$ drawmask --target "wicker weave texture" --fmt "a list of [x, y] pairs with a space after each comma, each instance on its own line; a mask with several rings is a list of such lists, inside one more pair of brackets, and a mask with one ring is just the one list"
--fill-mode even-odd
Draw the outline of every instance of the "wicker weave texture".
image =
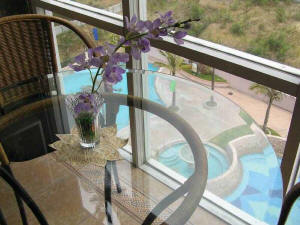
[[53, 66], [51, 54], [51, 48], [49, 39], [50, 31], [48, 22], [36, 20], [32, 21], [20, 21], [7, 23], [0, 26], [0, 88], [15, 84], [21, 81], [27, 80], [33, 77], [40, 76], [53, 73]]

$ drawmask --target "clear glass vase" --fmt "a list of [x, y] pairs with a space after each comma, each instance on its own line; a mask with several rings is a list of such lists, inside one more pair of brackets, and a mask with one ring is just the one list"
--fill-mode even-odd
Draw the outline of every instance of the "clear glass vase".
[[68, 96], [66, 100], [68, 108], [70, 109], [74, 118], [76, 127], [80, 138], [80, 144], [82, 148], [94, 148], [100, 140], [100, 126], [99, 121], [100, 109], [103, 103], [103, 98], [101, 94], [96, 93], [90, 94], [92, 93], [78, 93], [80, 94], [72, 95]]
[[100, 132], [99, 117], [99, 113], [95, 114], [86, 112], [88, 113], [81, 113], [75, 118], [74, 118], [80, 139], [80, 143], [81, 147], [86, 148], [93, 148], [99, 143], [100, 139]]

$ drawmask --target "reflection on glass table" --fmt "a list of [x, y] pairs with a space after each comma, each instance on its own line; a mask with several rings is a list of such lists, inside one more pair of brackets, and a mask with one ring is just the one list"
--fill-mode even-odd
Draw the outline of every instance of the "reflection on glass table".
[[[137, 176], [132, 175], [137, 171], [130, 163], [130, 155], [122, 150], [118, 154], [123, 153], [123, 158], [129, 159], [125, 164], [117, 157], [117, 163], [110, 158], [105, 158], [105, 163], [86, 160], [91, 158], [98, 159], [100, 153], [92, 149], [81, 149], [79, 143], [76, 143], [76, 134], [73, 130], [75, 122], [66, 107], [66, 95], [53, 96], [25, 105], [0, 118], [0, 125], [1, 141], [10, 161], [20, 161], [11, 164], [13, 172], [34, 197], [48, 220], [55, 224], [59, 218], [67, 224], [72, 224], [84, 221], [79, 224], [85, 224], [85, 220], [72, 217], [73, 208], [81, 212], [83, 208], [89, 210], [90, 214], [96, 214], [91, 217], [87, 216], [86, 220], [94, 219], [98, 221], [98, 209], [86, 203], [92, 200], [83, 190], [81, 182], [74, 184], [74, 180], [81, 179], [92, 193], [98, 192], [100, 200], [95, 200], [100, 204], [100, 208], [105, 208], [104, 220], [109, 224], [124, 224], [129, 221], [130, 224], [152, 224], [155, 219], [160, 225], [164, 222], [168, 224], [185, 224], [196, 210], [204, 191], [207, 179], [207, 161], [204, 147], [195, 131], [178, 115], [154, 102], [134, 96], [109, 93], [103, 93], [104, 109], [102, 117], [103, 134], [100, 139], [104, 145], [111, 139], [116, 138], [109, 135], [116, 135], [109, 132], [104, 132], [105, 126], [108, 130], [113, 125], [107, 123], [107, 118], [112, 115], [105, 112], [110, 106], [121, 105], [127, 108], [131, 107], [150, 112], [169, 122], [182, 133], [193, 152], [195, 160], [195, 173], [183, 184], [174, 190], [164, 186], [165, 192], [159, 198], [156, 191], [152, 194], [148, 191], [161, 184], [159, 180], [154, 180], [148, 184], [142, 185], [142, 189], [136, 189], [136, 183], [142, 179], [152, 179], [140, 169]], [[33, 146], [28, 150], [28, 142], [19, 130], [28, 131], [26, 127], [30, 120], [39, 120], [39, 116], [46, 117], [47, 123], [41, 125], [47, 126], [51, 136], [44, 141], [47, 147], [52, 143], [51, 147], [57, 151], [47, 154], [40, 152], [32, 157], [31, 153], [39, 150], [39, 146]], [[16, 224], [16, 219], [12, 213], [15, 209], [12, 198], [8, 198], [8, 203], [3, 210], [9, 215], [8, 219], [11, 224]], [[64, 84], [60, 78], [71, 75], [66, 72], [58, 75], [52, 84], [63, 88], [57, 91], [63, 92]], [[37, 135], [32, 135], [29, 140], [39, 140], [46, 135], [43, 129], [36, 129]], [[169, 206], [180, 198], [183, 200], [177, 208]], [[128, 220], [116, 212], [120, 210], [129, 215]], [[56, 215], [65, 210], [70, 218], [66, 218], [62, 215]], [[0, 194], [8, 195], [10, 189], [6, 188]], [[13, 137], [15, 143], [11, 145], [6, 140]], [[16, 147], [19, 149], [18, 159], [14, 158]], [[80, 202], [71, 202], [70, 197], [75, 201], [80, 197], [84, 199]], [[68, 192], [77, 192], [80, 187], [80, 195], [73, 193], [67, 197]], [[53, 200], [51, 209], [48, 198]], [[39, 181], [44, 174], [45, 172], [44, 182]], [[63, 205], [61, 201], [66, 199], [67, 203]], [[118, 144], [113, 142], [110, 146], [115, 146]], [[52, 88], [52, 94], [57, 93]], [[68, 155], [77, 153], [74, 157]], [[24, 154], [24, 159], [19, 157]], [[59, 190], [62, 185], [64, 190]], [[52, 150], [46, 147], [49, 152]], [[37, 186], [42, 190], [38, 191]], [[65, 171], [60, 174], [60, 170]], [[50, 177], [46, 174], [50, 172]], [[1, 201], [5, 200], [1, 197]]]
[[[157, 68], [149, 63], [148, 68], [154, 72], [144, 72], [144, 90], [143, 97], [171, 109], [174, 103], [172, 91], [176, 91], [176, 113], [184, 118], [195, 130], [205, 144], [208, 157], [208, 184], [206, 190], [218, 196], [218, 200], [224, 200], [239, 209], [236, 213], [245, 212], [253, 217], [271, 224], [276, 224], [282, 203], [282, 183], [280, 170], [277, 157], [266, 136], [252, 118], [242, 109], [228, 99], [200, 85], [180, 78], [168, 76], [159, 73]], [[174, 130], [170, 124], [151, 113], [147, 113], [145, 121], [148, 140], [148, 153], [151, 157], [150, 164], [154, 160], [161, 170], [170, 172], [171, 177], [175, 173], [179, 180], [188, 178], [193, 172], [192, 160], [188, 154], [182, 152], [182, 148], [187, 144], [180, 134]], [[121, 107], [117, 117], [118, 130], [120, 135], [129, 134], [129, 110]], [[125, 74], [122, 82], [115, 86], [115, 93], [127, 94], [127, 80]], [[80, 90], [79, 81], [76, 89], [74, 85], [69, 85], [71, 77], [64, 77], [66, 93], [72, 93]], [[175, 90], [169, 89], [173, 82], [177, 82]], [[208, 104], [213, 98], [214, 104]]]
[[[279, 216], [282, 200], [282, 183], [279, 165], [275, 152], [262, 131], [249, 115], [238, 106], [225, 97], [218, 94], [205, 87], [181, 78], [168, 76], [160, 72], [150, 63], [148, 67], [153, 71], [136, 71], [133, 76], [143, 76], [143, 97], [168, 109], [185, 120], [196, 132], [204, 144], [208, 158], [208, 178], [205, 197], [215, 204], [220, 206], [235, 216], [250, 223], [261, 221], [271, 224], [276, 224]], [[145, 128], [147, 164], [160, 171], [178, 182], [186, 181], [194, 172], [194, 166], [187, 149], [181, 150], [188, 143], [183, 135], [179, 132], [166, 120], [152, 113], [144, 112], [144, 124]], [[88, 89], [90, 84], [90, 74], [86, 71], [76, 72], [66, 71], [57, 75], [56, 83], [60, 88], [59, 93], [67, 95], [76, 93]], [[116, 122], [119, 137], [130, 137], [129, 107], [121, 104], [116, 116]], [[54, 114], [65, 116], [62, 122], [64, 127], [71, 127], [75, 124], [68, 112], [63, 106]], [[114, 86], [114, 93], [125, 95], [128, 93], [127, 82], [127, 74], [123, 74], [123, 81]], [[131, 153], [130, 139], [129, 145], [124, 148]], [[172, 99], [176, 90], [176, 102]], [[215, 104], [206, 104], [213, 99]], [[60, 124], [56, 118], [53, 123]], [[170, 88], [176, 82], [175, 88]], [[172, 107], [175, 102], [176, 107]]]

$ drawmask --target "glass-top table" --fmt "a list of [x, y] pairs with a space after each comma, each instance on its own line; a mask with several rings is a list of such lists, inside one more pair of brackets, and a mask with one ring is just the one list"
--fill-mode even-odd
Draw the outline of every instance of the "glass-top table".
[[[102, 126], [116, 124], [118, 137], [129, 138], [129, 142], [120, 152], [125, 160], [115, 162], [122, 189], [120, 194], [116, 188], [112, 169], [111, 199], [113, 224], [126, 224], [141, 224], [151, 210], [172, 192], [174, 187], [170, 184], [176, 182], [180, 187], [186, 181], [196, 179], [199, 186], [197, 198], [216, 204], [216, 210], [211, 210], [215, 215], [220, 210], [248, 223], [256, 224], [260, 222], [276, 224], [279, 216], [282, 200], [282, 182], [278, 160], [274, 151], [261, 129], [247, 113], [227, 98], [205, 87], [187, 80], [166, 75], [157, 71], [135, 71], [129, 76], [142, 77], [141, 96], [137, 98], [128, 96], [127, 74], [123, 74], [123, 80], [114, 86], [114, 94], [104, 93], [106, 99], [102, 112]], [[69, 133], [75, 122], [65, 104], [65, 96], [90, 89], [90, 74], [86, 71], [77, 72], [67, 71], [52, 76], [48, 76], [51, 96], [16, 109], [0, 117], [0, 139], [11, 161], [19, 161], [11, 164], [15, 176], [30, 194], [37, 199], [37, 203], [48, 218], [56, 225], [61, 215], [70, 223], [76, 221], [89, 221], [81, 224], [92, 224], [93, 221], [106, 220], [105, 189], [105, 169], [92, 164], [76, 167], [57, 161], [52, 149], [48, 145], [57, 140], [56, 133]], [[138, 150], [132, 150], [130, 122], [130, 109], [137, 108], [143, 113], [142, 117], [135, 117], [135, 123], [142, 123], [145, 151], [138, 157], [144, 156], [145, 165], [138, 169], [132, 166], [130, 162]], [[176, 208], [173, 204], [164, 211], [157, 220], [161, 222], [170, 216], [176, 214]], [[201, 207], [197, 207], [187, 223], [198, 224]], [[207, 158], [208, 169], [207, 180], [203, 183], [205, 176], [203, 155]], [[66, 209], [64, 213], [54, 208], [59, 200]], [[104, 110], [117, 103], [118, 107], [110, 113]], [[13, 213], [17, 212], [13, 206], [6, 211], [14, 218]], [[216, 215], [214, 222], [222, 224], [222, 219]], [[205, 192], [202, 197], [201, 185], [205, 185]], [[194, 193], [193, 187], [189, 187], [187, 193]], [[192, 131], [186, 133], [185, 126]], [[192, 148], [190, 143], [196, 140]], [[69, 200], [64, 202], [62, 196]], [[176, 119], [182, 121], [177, 124]], [[192, 154], [197, 155], [196, 160]]]

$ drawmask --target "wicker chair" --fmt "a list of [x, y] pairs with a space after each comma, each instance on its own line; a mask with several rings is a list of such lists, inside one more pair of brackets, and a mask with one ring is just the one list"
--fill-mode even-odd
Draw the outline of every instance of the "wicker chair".
[[74, 31], [89, 49], [95, 47], [91, 40], [87, 37], [76, 27], [66, 20], [56, 17], [33, 14], [22, 15], [5, 17], [0, 19], [0, 113], [4, 114], [9, 111], [16, 108], [20, 105], [32, 100], [49, 94], [49, 87], [48, 80], [46, 75], [51, 74], [55, 74], [58, 70], [54, 45], [52, 29], [51, 23], [54, 22], [65, 26]]

